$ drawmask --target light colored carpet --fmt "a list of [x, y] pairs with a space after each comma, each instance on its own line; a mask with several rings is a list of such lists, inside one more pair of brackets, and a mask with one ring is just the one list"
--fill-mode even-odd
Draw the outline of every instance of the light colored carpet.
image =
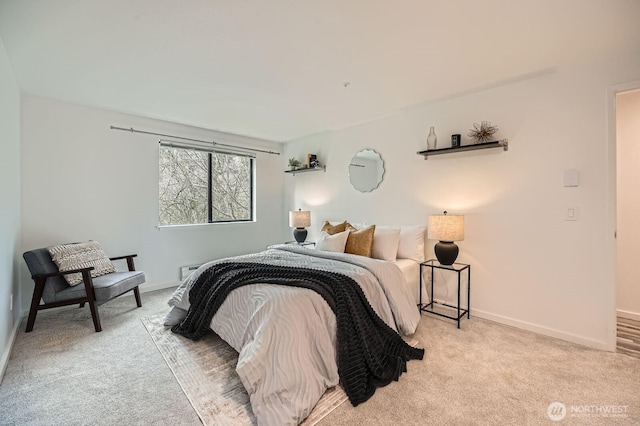
[[38, 313], [33, 331], [25, 334], [26, 318], [21, 322], [4, 377], [0, 386], [0, 425], [168, 425], [201, 425], [200, 420], [138, 318], [168, 310], [166, 303], [171, 293], [171, 289], [141, 294], [143, 307], [137, 308], [134, 298], [128, 295], [118, 298], [99, 307], [103, 331], [98, 333], [94, 330], [89, 308], [67, 307]]
[[[603, 352], [472, 317], [462, 321], [460, 330], [452, 323], [424, 313], [414, 337], [426, 350], [425, 360], [408, 362], [408, 370], [398, 381], [378, 390], [370, 400], [356, 407], [343, 403], [319, 422], [317, 426], [394, 425], [640, 425], [640, 359], [623, 354]], [[132, 297], [119, 298], [100, 307], [103, 329], [101, 333], [94, 332], [89, 309], [67, 308], [39, 314], [33, 333], [24, 333], [25, 319], [20, 327], [0, 390], [0, 425], [201, 425], [201, 421], [139, 319], [165, 313], [172, 289], [142, 294], [143, 308], [136, 308]], [[546, 409], [555, 401], [565, 404], [566, 418], [557, 423], [550, 420]], [[603, 411], [613, 408], [626, 411], [611, 418]]]
[[[239, 354], [230, 346], [212, 332], [195, 342], [173, 333], [162, 325], [163, 314], [141, 319], [153, 340], [201, 419], [204, 425], [230, 425], [247, 426], [257, 424], [250, 406], [249, 397], [235, 369]], [[313, 426], [341, 404], [347, 400], [347, 396], [340, 386], [327, 391], [320, 400], [307, 419], [303, 422], [303, 426]]]
[[[423, 425], [427, 424], [448, 425], [640, 425], [640, 360], [623, 354], [600, 351], [515, 328], [476, 318], [464, 319], [459, 331], [454, 323], [425, 313], [414, 336], [426, 350], [425, 360], [408, 362], [408, 372], [400, 377], [399, 381], [379, 389], [369, 401], [357, 407], [345, 403], [325, 418], [321, 425], [343, 426], [364, 425]], [[565, 418], [557, 424], [548, 417], [547, 410], [554, 401], [565, 405]], [[623, 411], [614, 417], [613, 411]]]

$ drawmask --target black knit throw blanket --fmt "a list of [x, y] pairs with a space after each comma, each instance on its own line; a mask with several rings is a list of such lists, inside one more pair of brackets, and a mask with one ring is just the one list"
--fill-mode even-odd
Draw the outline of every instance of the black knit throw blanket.
[[230, 292], [243, 285], [263, 283], [303, 287], [316, 291], [328, 304], [336, 315], [337, 323], [338, 371], [341, 382], [353, 406], [366, 401], [373, 395], [377, 387], [384, 386], [395, 380], [406, 370], [406, 362], [410, 359], [423, 359], [424, 349], [415, 348], [409, 345], [377, 315], [368, 302], [360, 286], [351, 278], [338, 273], [311, 269], [252, 263], [227, 262], [214, 265], [208, 269], [197, 279], [189, 293], [190, 308], [184, 320], [172, 328], [174, 332], [195, 340], [209, 332], [211, 320]]

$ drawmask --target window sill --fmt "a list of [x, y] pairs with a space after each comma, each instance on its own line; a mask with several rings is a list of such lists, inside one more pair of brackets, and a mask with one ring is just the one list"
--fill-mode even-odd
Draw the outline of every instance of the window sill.
[[212, 226], [223, 225], [228, 225], [247, 224], [256, 223], [256, 220], [247, 220], [245, 221], [236, 221], [218, 222], [208, 223], [186, 224], [159, 225], [154, 226], [159, 230], [170, 229], [179, 229], [192, 228]]

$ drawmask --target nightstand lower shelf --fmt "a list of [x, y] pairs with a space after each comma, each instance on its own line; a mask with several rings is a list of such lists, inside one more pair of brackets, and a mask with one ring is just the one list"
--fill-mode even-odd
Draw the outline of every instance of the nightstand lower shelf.
[[[421, 313], [424, 312], [436, 315], [453, 320], [457, 322], [457, 328], [460, 329], [460, 320], [466, 315], [470, 320], [470, 284], [471, 266], [467, 264], [455, 263], [452, 265], [443, 265], [433, 258], [420, 264], [420, 298], [418, 306]], [[437, 301], [434, 300], [434, 269], [447, 270], [457, 273], [457, 306]], [[422, 304], [423, 272], [424, 268], [430, 268], [431, 288], [430, 297], [427, 303]], [[467, 271], [467, 304], [465, 309], [461, 305], [461, 276], [463, 271]], [[440, 307], [440, 312], [436, 310], [436, 307]], [[447, 309], [447, 313], [441, 312]], [[456, 312], [449, 312], [452, 310]]]
[[420, 311], [429, 313], [457, 321], [458, 321], [458, 329], [459, 327], [459, 322], [466, 314], [468, 319], [470, 318], [470, 314], [468, 309], [460, 308], [458, 314], [448, 315], [447, 314], [435, 311], [435, 306], [441, 306], [450, 309], [458, 311], [458, 307], [453, 305], [448, 304], [435, 301], [429, 302], [431, 303], [420, 305]]

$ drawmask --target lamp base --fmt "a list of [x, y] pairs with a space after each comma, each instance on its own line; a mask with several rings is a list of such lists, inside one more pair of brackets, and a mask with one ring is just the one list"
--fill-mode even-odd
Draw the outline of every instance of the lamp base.
[[294, 229], [293, 234], [295, 239], [299, 244], [303, 243], [306, 239], [308, 232], [305, 228], [299, 228], [299, 227]]
[[459, 249], [457, 245], [452, 242], [440, 241], [434, 245], [434, 249], [436, 257], [442, 265], [452, 265], [455, 261], [459, 253]]

